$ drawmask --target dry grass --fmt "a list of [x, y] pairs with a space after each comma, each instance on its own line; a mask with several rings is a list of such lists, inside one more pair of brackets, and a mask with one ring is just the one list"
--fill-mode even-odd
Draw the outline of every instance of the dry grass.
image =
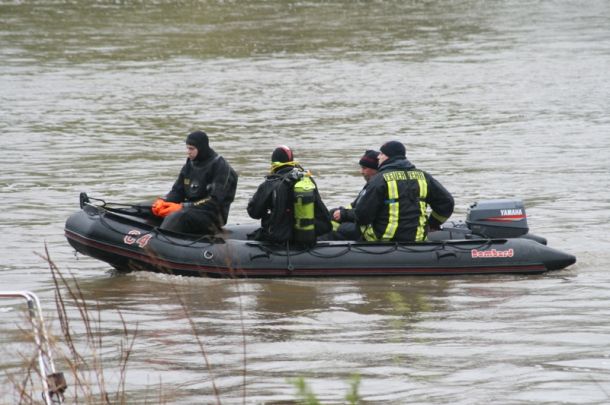
[[[50, 269], [54, 285], [55, 309], [61, 332], [61, 340], [50, 336], [49, 345], [55, 354], [55, 363], [65, 376], [68, 386], [64, 393], [68, 403], [77, 404], [117, 404], [142, 403], [141, 394], [138, 399], [130, 398], [127, 391], [128, 366], [134, 350], [134, 345], [138, 336], [138, 323], [128, 325], [121, 311], [117, 310], [120, 321], [120, 334], [112, 338], [119, 341], [113, 355], [113, 360], [109, 361], [102, 356], [106, 349], [102, 329], [100, 303], [88, 301], [74, 276], [64, 274], [51, 259], [46, 245], [44, 254], [39, 256], [46, 261]], [[19, 404], [33, 404], [44, 403], [40, 389], [42, 376], [37, 366], [38, 351], [42, 347], [35, 347], [32, 355], [22, 357], [22, 365], [19, 375], [21, 379], [15, 374], [8, 375]], [[172, 285], [177, 300], [184, 313], [184, 318], [189, 325], [198, 345], [205, 366], [211, 377], [213, 393], [216, 404], [221, 404], [219, 391], [213, 377], [212, 369], [204, 343], [198, 333], [187, 306], [174, 285]], [[145, 403], [165, 404], [172, 401], [165, 397], [162, 384], [149, 387], [149, 391], [145, 396], [154, 400], [145, 400]], [[32, 332], [23, 329], [24, 340], [34, 341]], [[59, 395], [53, 395], [54, 400], [61, 403]], [[108, 369], [113, 370], [112, 375], [108, 376]]]
[[[60, 403], [64, 395], [68, 404], [117, 404], [142, 403], [142, 393], [138, 393], [138, 398], [129, 398], [127, 390], [128, 366], [134, 350], [134, 345], [138, 336], [138, 324], [129, 327], [122, 313], [118, 310], [121, 328], [117, 350], [119, 355], [111, 363], [102, 356], [104, 346], [100, 305], [96, 302], [91, 302], [86, 299], [75, 277], [71, 274], [67, 276], [62, 273], [50, 257], [48, 250], [45, 244], [44, 254], [39, 256], [48, 264], [54, 284], [55, 308], [61, 331], [61, 339], [50, 337], [48, 342], [52, 352], [56, 353], [55, 362], [58, 369], [63, 372], [68, 385], [64, 392], [53, 395], [54, 403]], [[19, 405], [44, 403], [40, 389], [42, 376], [37, 366], [38, 351], [43, 347], [36, 347], [33, 355], [21, 355], [22, 366], [17, 375], [13, 374], [7, 375], [13, 387]], [[210, 377], [214, 401], [218, 405], [222, 404], [220, 391], [216, 383], [213, 370], [205, 344], [198, 332], [185, 300], [181, 296], [176, 285], [171, 287], [198, 346], [205, 367]], [[315, 395], [302, 377], [288, 381], [295, 386], [297, 400], [288, 402], [299, 404], [320, 404]], [[246, 334], [241, 297], [238, 293], [241, 321], [243, 356], [243, 378], [242, 403], [247, 404], [246, 378], [247, 374], [246, 361]], [[164, 404], [173, 402], [173, 398], [167, 398], [161, 383], [151, 386], [145, 396], [144, 403]], [[357, 392], [360, 379], [353, 377], [350, 392], [345, 396], [347, 403], [354, 404], [361, 403]], [[29, 331], [23, 330], [25, 340], [33, 341], [33, 328]], [[240, 286], [237, 277], [233, 278], [238, 292]], [[110, 377], [106, 374], [108, 369], [115, 370]]]

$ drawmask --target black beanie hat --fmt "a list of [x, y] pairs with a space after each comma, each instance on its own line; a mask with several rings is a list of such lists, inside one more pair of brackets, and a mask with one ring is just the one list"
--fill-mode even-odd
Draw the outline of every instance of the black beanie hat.
[[397, 156], [406, 157], [406, 151], [405, 146], [401, 142], [397, 141], [389, 141], [382, 145], [380, 149], [381, 152], [390, 158]]
[[198, 152], [197, 158], [207, 156], [210, 150], [208, 137], [206, 133], [202, 131], [194, 131], [187, 136], [186, 140], [186, 144], [191, 145], [197, 148]]
[[364, 154], [359, 161], [359, 165], [363, 167], [374, 169], [378, 169], [378, 158], [379, 152], [374, 150], [366, 150]]
[[288, 162], [293, 161], [293, 154], [292, 150], [288, 147], [283, 145], [281, 145], [274, 149], [274, 150], [271, 156], [271, 161], [274, 162], [279, 162], [284, 163]]

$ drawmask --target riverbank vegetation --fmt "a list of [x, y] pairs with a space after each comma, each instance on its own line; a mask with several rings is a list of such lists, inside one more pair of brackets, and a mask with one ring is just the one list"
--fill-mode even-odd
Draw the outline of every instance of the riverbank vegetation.
[[[46, 246], [43, 254], [38, 255], [49, 265], [54, 287], [56, 317], [59, 323], [58, 336], [50, 335], [49, 340], [50, 353], [44, 353], [46, 345], [41, 344], [30, 353], [20, 353], [21, 366], [7, 375], [13, 387], [13, 397], [18, 404], [31, 404], [46, 403], [42, 393], [42, 378], [46, 379], [45, 371], [39, 369], [38, 360], [40, 354], [54, 358], [56, 369], [62, 373], [67, 384], [67, 388], [55, 387], [53, 379], [48, 379], [51, 394], [48, 399], [53, 403], [62, 403], [65, 396], [65, 403], [78, 404], [130, 404], [134, 403], [161, 404], [173, 403], [175, 399], [162, 384], [149, 385], [145, 391], [132, 392], [128, 391], [129, 363], [134, 354], [139, 332], [138, 324], [128, 324], [120, 310], [116, 309], [120, 327], [112, 332], [112, 348], [105, 340], [109, 332], [102, 330], [101, 304], [87, 299], [74, 275], [62, 272], [50, 257]], [[186, 304], [175, 287], [169, 283], [197, 345], [203, 368], [207, 371], [213, 403], [222, 404], [222, 396], [216, 381], [204, 340], [200, 334]], [[292, 404], [318, 405], [322, 404], [305, 379], [298, 377], [285, 380], [295, 388], [295, 399], [281, 403]], [[359, 392], [360, 378], [355, 374], [349, 383], [348, 391], [345, 396], [345, 403], [353, 405], [361, 403]], [[242, 342], [243, 362], [242, 403], [248, 403], [246, 387], [247, 367], [246, 332], [242, 316]], [[24, 341], [35, 341], [33, 332], [24, 332]], [[36, 326], [32, 322], [30, 331]]]

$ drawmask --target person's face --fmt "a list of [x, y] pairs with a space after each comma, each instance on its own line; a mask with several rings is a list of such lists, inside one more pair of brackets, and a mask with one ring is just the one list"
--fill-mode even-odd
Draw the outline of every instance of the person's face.
[[198, 150], [195, 146], [186, 144], [187, 154], [187, 156], [189, 160], [193, 160], [197, 157], [198, 151]]
[[380, 152], [378, 156], [378, 160], [379, 164], [380, 165], [389, 158], [388, 157], [388, 156], [381, 152]]
[[367, 183], [376, 173], [377, 175], [377, 170], [375, 169], [370, 168], [362, 166], [360, 168], [360, 172], [361, 174], [364, 178]]

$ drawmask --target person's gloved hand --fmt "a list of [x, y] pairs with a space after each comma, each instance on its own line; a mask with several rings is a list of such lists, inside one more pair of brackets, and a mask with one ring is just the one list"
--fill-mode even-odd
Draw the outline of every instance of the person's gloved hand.
[[157, 198], [159, 199], [155, 200], [151, 207], [151, 212], [156, 216], [161, 216], [160, 213], [160, 211], [165, 203], [167, 202], [161, 198]]
[[182, 209], [182, 205], [180, 203], [176, 203], [168, 202], [160, 198], [153, 203], [151, 209], [152, 213], [156, 216], [165, 217], [174, 212], [178, 211]]
[[169, 215], [174, 212], [176, 212], [182, 209], [182, 204], [178, 203], [166, 202], [165, 201], [163, 205], [159, 210], [159, 216], [164, 217], [165, 217]]

